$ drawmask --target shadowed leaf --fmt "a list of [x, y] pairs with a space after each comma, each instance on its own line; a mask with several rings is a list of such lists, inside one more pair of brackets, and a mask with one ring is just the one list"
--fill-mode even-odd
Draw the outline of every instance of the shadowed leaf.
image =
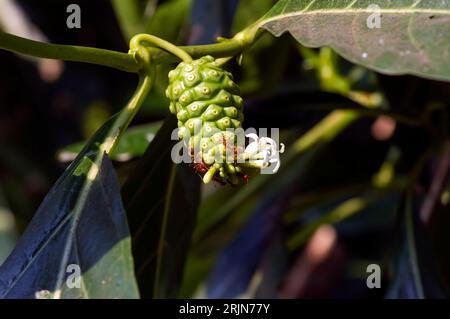
[[175, 165], [171, 158], [171, 150], [176, 141], [171, 141], [171, 134], [176, 125], [176, 118], [171, 116], [164, 124], [148, 148], [146, 153], [123, 187], [122, 193], [129, 220], [133, 243], [133, 250], [135, 258], [135, 267], [139, 286], [143, 297], [155, 297], [160, 298], [176, 296], [183, 272], [186, 257], [195, 223], [196, 215], [200, 192], [200, 180], [186, 164]]
[[267, 248], [267, 244], [272, 236], [275, 228], [279, 223], [281, 208], [279, 203], [273, 203], [273, 199], [269, 201], [265, 201], [259, 205], [250, 219], [231, 244], [226, 247], [219, 256], [215, 266], [208, 281], [207, 290], [208, 298], [235, 298], [245, 292], [263, 255]]
[[404, 239], [400, 248], [397, 263], [395, 276], [392, 284], [386, 295], [387, 299], [421, 299], [430, 298], [434, 299], [441, 298], [448, 298], [448, 294], [442, 284], [443, 282], [438, 271], [436, 260], [433, 254], [433, 249], [428, 239], [423, 225], [417, 216], [412, 199], [406, 196], [405, 203], [406, 212], [404, 217], [405, 229]]

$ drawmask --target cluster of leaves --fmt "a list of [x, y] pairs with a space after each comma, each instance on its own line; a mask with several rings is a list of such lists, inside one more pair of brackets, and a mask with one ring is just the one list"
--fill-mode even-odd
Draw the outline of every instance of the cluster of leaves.
[[[446, 284], [450, 278], [445, 229], [445, 212], [448, 208], [450, 158], [447, 83], [414, 77], [395, 77], [377, 74], [373, 70], [388, 74], [411, 74], [432, 79], [449, 81], [450, 77], [448, 54], [450, 43], [447, 38], [450, 15], [450, 2], [378, 1], [382, 17], [380, 29], [367, 29], [367, 3], [363, 1], [332, 1], [246, 0], [236, 1], [168, 0], [157, 6], [157, 1], [117, 1], [112, 2], [126, 40], [135, 33], [148, 32], [174, 42], [186, 41], [195, 44], [213, 42], [216, 35], [236, 32], [260, 18], [259, 26], [279, 37], [288, 30], [295, 38], [285, 35], [277, 39], [266, 32], [231, 68], [236, 75], [247, 101], [245, 107], [246, 127], [279, 127], [288, 150], [278, 175], [261, 175], [240, 188], [209, 186], [201, 188], [200, 179], [186, 166], [173, 164], [169, 156], [173, 143], [169, 137], [176, 125], [174, 117], [127, 131], [111, 159], [118, 161], [138, 158], [131, 166], [117, 170], [124, 183], [119, 183], [109, 158], [98, 156], [100, 146], [114, 119], [107, 122], [81, 149], [80, 144], [66, 148], [61, 154], [72, 154], [75, 159], [47, 196], [13, 252], [0, 269], [0, 297], [56, 296], [65, 298], [136, 297], [294, 297], [327, 296], [408, 298], [447, 297]], [[147, 113], [157, 104], [167, 109], [163, 96], [170, 64], [158, 67], [155, 88], [143, 105]], [[366, 286], [366, 265], [375, 263], [383, 268], [383, 289], [373, 293]], [[66, 289], [67, 264], [80, 264], [82, 271], [82, 289]], [[84, 167], [100, 157], [99, 175], [90, 180]], [[330, 248], [320, 255], [314, 244], [328, 239]], [[184, 24], [192, 20], [190, 34]]]

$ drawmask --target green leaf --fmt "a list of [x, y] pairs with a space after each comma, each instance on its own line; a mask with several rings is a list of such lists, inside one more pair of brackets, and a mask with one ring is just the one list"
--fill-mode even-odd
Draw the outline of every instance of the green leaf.
[[186, 22], [191, 4], [191, 0], [169, 0], [159, 5], [154, 14], [145, 27], [145, 32], [159, 37], [169, 41], [175, 42], [179, 38], [180, 30], [185, 23]]
[[201, 178], [195, 174], [191, 168], [183, 164], [175, 165], [171, 158], [171, 150], [177, 141], [170, 140], [172, 132], [176, 127], [176, 117], [170, 116], [165, 122], [123, 187], [122, 194], [128, 217], [133, 244], [133, 252], [135, 259], [135, 266], [138, 282], [142, 297], [147, 298], [152, 297], [159, 298], [176, 297], [182, 277], [186, 257], [195, 223], [197, 207], [199, 202]]
[[142, 28], [141, 24], [142, 18], [141, 9], [138, 0], [129, 0], [125, 1], [121, 0], [112, 0], [112, 5], [113, 7], [125, 40], [130, 40], [132, 36], [138, 33], [142, 32]]
[[[60, 178], [44, 200], [15, 249], [0, 268], [0, 297], [5, 298], [139, 298], [134, 276], [128, 227], [119, 192], [117, 180], [113, 167], [107, 156], [99, 156], [99, 146], [108, 138], [117, 120], [115, 115], [92, 137], [83, 150]], [[79, 287], [69, 286], [68, 282], [76, 272], [70, 265], [75, 265], [79, 267], [81, 278]], [[97, 175], [91, 174], [91, 168], [98, 167]]]
[[[387, 74], [412, 74], [428, 78], [450, 81], [450, 1], [410, 0], [400, 0], [396, 1], [384, 0], [347, 0], [327, 1], [305, 0], [281, 0], [259, 21], [259, 26], [268, 30], [277, 36], [288, 31], [302, 44], [308, 47], [329, 46], [345, 58], [353, 62]], [[376, 20], [379, 15], [379, 25]]]
[[412, 189], [406, 192], [403, 208], [405, 212], [403, 220], [404, 228], [403, 241], [397, 252], [397, 263], [392, 283], [386, 295], [386, 298], [393, 299], [447, 299], [449, 295], [447, 290], [444, 286], [444, 281], [438, 267], [437, 259], [434, 254], [434, 248], [427, 235], [426, 230], [422, 222], [419, 218], [413, 196]]
[[[133, 265], [130, 248], [128, 227], [118, 187], [117, 177], [107, 154], [111, 152], [136, 114], [146, 95], [151, 88], [153, 73], [141, 78], [134, 94], [122, 111], [113, 117], [99, 129], [50, 191], [13, 252], [0, 269], [0, 297], [9, 298], [97, 298], [138, 298], [138, 293], [133, 271]], [[68, 280], [78, 282], [75, 287], [69, 285]]]
[[[142, 156], [150, 142], [152, 141], [155, 135], [162, 125], [162, 122], [156, 122], [154, 123], [137, 126], [131, 128], [126, 131], [121, 138], [117, 146], [111, 155], [111, 159], [118, 161], [125, 161], [133, 158]], [[64, 162], [73, 160], [82, 149], [85, 143], [86, 142], [80, 142], [67, 146], [58, 152], [57, 156], [59, 161]]]

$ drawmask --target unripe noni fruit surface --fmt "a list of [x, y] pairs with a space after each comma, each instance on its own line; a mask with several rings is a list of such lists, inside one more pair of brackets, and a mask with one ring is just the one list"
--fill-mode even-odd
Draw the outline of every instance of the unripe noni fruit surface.
[[240, 169], [234, 162], [235, 158], [230, 158], [230, 154], [235, 154], [236, 134], [231, 129], [238, 129], [242, 127], [243, 115], [243, 99], [239, 96], [240, 92], [239, 87], [234, 83], [232, 74], [222, 69], [210, 55], [191, 62], [182, 62], [173, 70], [169, 72], [169, 85], [166, 91], [166, 95], [170, 100], [170, 112], [178, 116], [179, 138], [187, 141], [192, 158], [203, 166], [203, 170], [214, 168], [211, 173], [214, 180], [224, 183], [237, 183]]

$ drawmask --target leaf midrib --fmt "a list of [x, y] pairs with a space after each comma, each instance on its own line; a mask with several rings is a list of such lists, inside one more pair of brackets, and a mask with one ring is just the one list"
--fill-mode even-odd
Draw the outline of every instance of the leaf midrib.
[[157, 259], [156, 263], [155, 280], [153, 292], [153, 296], [157, 299], [160, 286], [160, 281], [162, 262], [163, 257], [164, 253], [164, 245], [168, 223], [172, 202], [172, 198], [175, 184], [176, 172], [176, 167], [173, 163], [170, 172], [169, 182], [168, 184], [163, 213], [163, 220], [162, 220], [160, 237], [158, 243], [157, 253], [156, 257]]
[[386, 9], [381, 8], [376, 11], [365, 8], [360, 8], [352, 9], [348, 8], [338, 9], [318, 9], [310, 10], [306, 8], [299, 11], [295, 11], [287, 13], [280, 13], [273, 17], [265, 18], [264, 17], [260, 23], [260, 27], [270, 22], [285, 18], [304, 15], [304, 16], [311, 15], [319, 15], [357, 14], [364, 13], [371, 14], [375, 13], [386, 14], [417, 14], [415, 13], [424, 14], [433, 14], [450, 15], [450, 10], [438, 9], [412, 8], [404, 7], [406, 8], [392, 9]]

